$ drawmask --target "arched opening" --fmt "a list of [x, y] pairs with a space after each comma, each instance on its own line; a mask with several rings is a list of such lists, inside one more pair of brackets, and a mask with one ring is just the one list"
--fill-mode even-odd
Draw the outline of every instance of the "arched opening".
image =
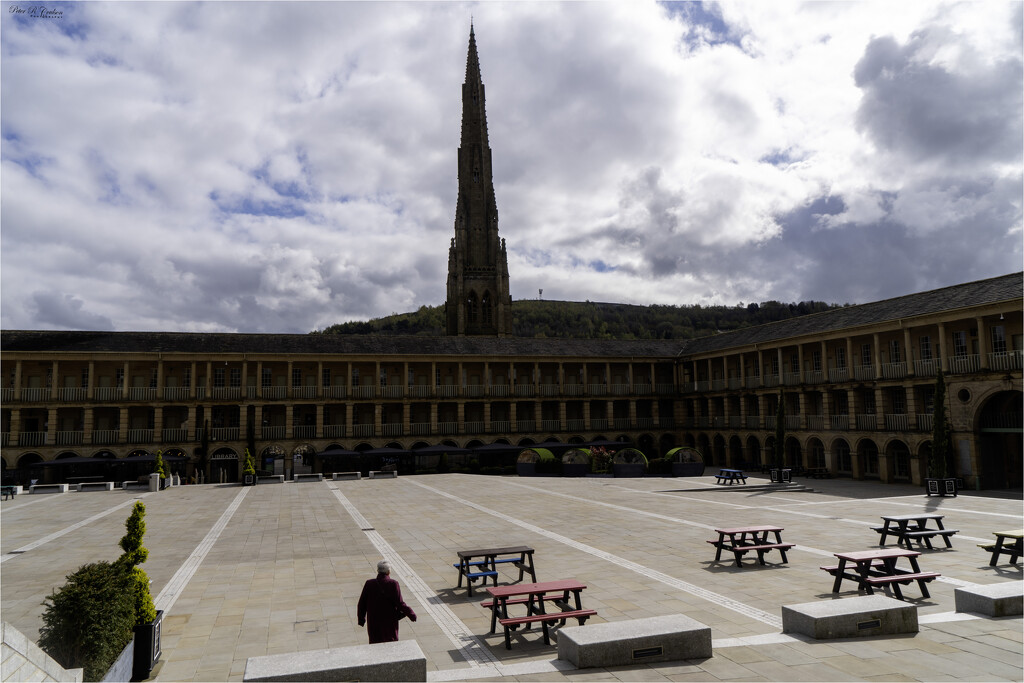
[[879, 468], [878, 447], [871, 439], [863, 439], [858, 443], [857, 452], [860, 464], [861, 474], [863, 478], [877, 479], [880, 475]]
[[794, 437], [787, 437], [785, 441], [784, 449], [785, 457], [785, 462], [787, 467], [797, 468], [802, 467], [802, 450], [799, 441]]
[[980, 487], [987, 489], [1021, 488], [1024, 483], [1022, 479], [1022, 436], [1024, 432], [1024, 408], [1021, 391], [1004, 391], [996, 394], [986, 401], [979, 413], [978, 428], [978, 456]]
[[826, 468], [824, 444], [818, 438], [812, 437], [808, 442], [807, 448], [808, 452], [808, 467], [813, 468]]
[[238, 481], [239, 473], [239, 459], [238, 454], [233, 448], [227, 447], [222, 447], [215, 450], [211, 455], [210, 463], [211, 473], [211, 482], [218, 483], [233, 483]]
[[852, 462], [850, 446], [846, 440], [841, 438], [833, 442], [832, 449], [835, 465], [835, 471], [837, 475], [852, 476]]
[[713, 453], [710, 444], [710, 440], [706, 434], [699, 434], [696, 449], [700, 452], [706, 464], [716, 465], [721, 463], [714, 462], [713, 457]]
[[759, 440], [754, 436], [749, 436], [746, 444], [747, 457], [752, 464], [762, 468], [765, 463], [763, 461], [761, 448]]
[[743, 454], [742, 441], [738, 436], [734, 435], [729, 439], [729, 461], [731, 466], [743, 468], [747, 466]]
[[485, 291], [482, 298], [481, 305], [482, 323], [485, 325], [490, 325], [493, 321], [493, 305], [489, 291]]
[[467, 322], [472, 325], [475, 325], [478, 321], [478, 300], [475, 291], [471, 291], [466, 300], [466, 312]]
[[713, 444], [714, 456], [714, 463], [719, 466], [727, 466], [726, 455], [726, 443], [724, 437], [718, 433], [714, 438]]

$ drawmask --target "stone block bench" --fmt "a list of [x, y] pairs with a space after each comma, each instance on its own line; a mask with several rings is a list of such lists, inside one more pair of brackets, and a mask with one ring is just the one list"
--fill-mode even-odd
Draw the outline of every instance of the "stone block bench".
[[29, 494], [62, 493], [67, 493], [69, 490], [69, 484], [65, 483], [59, 484], [39, 484], [29, 486]]
[[112, 491], [115, 485], [114, 482], [82, 482], [74, 485], [76, 491], [81, 492], [85, 490], [101, 490]]
[[397, 478], [398, 475], [397, 471], [392, 470], [390, 471], [369, 471], [369, 479], [382, 478]]
[[1024, 614], [1024, 583], [1017, 581], [1009, 581], [1001, 583], [954, 588], [956, 612], [971, 612], [993, 617], [1015, 616]]
[[148, 482], [144, 483], [141, 483], [136, 480], [129, 480], [121, 483], [120, 488], [126, 490], [131, 488], [135, 488], [148, 489]]
[[800, 633], [816, 639], [825, 639], [915, 633], [919, 631], [917, 608], [900, 600], [881, 595], [862, 596], [782, 606], [783, 633]]
[[267, 484], [284, 483], [284, 474], [278, 475], [271, 475], [261, 476], [257, 477], [257, 484]]
[[332, 474], [332, 479], [336, 481], [341, 480], [361, 480], [361, 473], [357, 471], [355, 472], [336, 472]]
[[605, 667], [690, 659], [706, 659], [712, 656], [711, 628], [684, 615], [678, 614], [665, 616], [578, 626], [563, 627], [559, 632], [557, 645], [558, 657], [580, 668]]
[[243, 681], [426, 681], [426, 658], [415, 640], [405, 640], [390, 642], [247, 658]]
[[293, 474], [293, 481], [297, 482], [308, 481], [318, 482], [323, 480], [323, 473], [308, 474], [304, 473], [302, 474]]

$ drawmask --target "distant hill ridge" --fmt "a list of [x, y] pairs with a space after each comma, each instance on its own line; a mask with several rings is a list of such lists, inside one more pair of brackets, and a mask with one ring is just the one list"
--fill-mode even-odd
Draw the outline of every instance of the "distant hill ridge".
[[[787, 304], [775, 301], [727, 306], [682, 306], [658, 305], [642, 306], [616, 303], [539, 300], [519, 300], [512, 302], [513, 332], [516, 337], [540, 338], [615, 339], [690, 339], [825, 311], [844, 306], [814, 301]], [[367, 321], [355, 321], [337, 324], [312, 333], [346, 335], [365, 334], [443, 336], [444, 332], [444, 305], [436, 306], [422, 306], [415, 312], [396, 314]]]

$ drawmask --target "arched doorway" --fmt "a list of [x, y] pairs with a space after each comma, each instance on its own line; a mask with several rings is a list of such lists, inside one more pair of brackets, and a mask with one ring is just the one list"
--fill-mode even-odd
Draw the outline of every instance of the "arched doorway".
[[826, 466], [824, 446], [819, 438], [813, 437], [808, 442], [807, 446], [808, 454], [808, 467], [813, 468], [825, 468]]
[[747, 440], [747, 444], [746, 448], [747, 452], [747, 456], [752, 464], [761, 467], [765, 464], [762, 457], [762, 453], [759, 440], [754, 436], [749, 436]]
[[848, 476], [852, 476], [852, 465], [851, 450], [848, 443], [845, 439], [839, 438], [834, 441], [831, 448], [835, 464], [834, 468], [837, 475]]
[[858, 443], [857, 452], [860, 465], [860, 476], [864, 478], [878, 479], [880, 475], [879, 470], [878, 446], [870, 439], [863, 439]]
[[787, 467], [799, 468], [803, 466], [802, 459], [802, 452], [800, 442], [794, 437], [788, 437], [785, 441], [784, 451], [785, 455], [785, 463]]
[[232, 483], [239, 481], [239, 460], [237, 452], [233, 449], [229, 447], [223, 447], [217, 449], [212, 453], [210, 462], [211, 472], [211, 483]]
[[903, 441], [895, 440], [887, 444], [885, 449], [889, 471], [894, 481], [907, 483], [911, 479], [910, 460], [910, 450]]
[[729, 441], [729, 461], [731, 466], [744, 468], [748, 465], [744, 460], [742, 442], [738, 435], [733, 435]]
[[1024, 405], [1021, 391], [1005, 391], [996, 394], [986, 401], [979, 414], [978, 427], [979, 465], [980, 487], [986, 489], [1021, 488], [1024, 483], [1022, 476], [1022, 435], [1024, 431]]

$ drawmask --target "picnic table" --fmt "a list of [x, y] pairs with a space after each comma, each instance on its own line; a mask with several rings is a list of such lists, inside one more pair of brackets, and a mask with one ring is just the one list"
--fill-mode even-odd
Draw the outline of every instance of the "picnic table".
[[[742, 567], [741, 557], [748, 552], [756, 552], [760, 565], [765, 565], [764, 557], [765, 553], [777, 549], [781, 555], [783, 564], [787, 562], [786, 551], [792, 548], [794, 544], [782, 542], [781, 535], [782, 527], [767, 525], [756, 525], [744, 527], [715, 529], [719, 536], [717, 540], [713, 539], [706, 541], [716, 547], [715, 562], [720, 561], [723, 550], [734, 553], [736, 567]], [[768, 538], [769, 533], [774, 534], [775, 542], [771, 542]]]
[[993, 532], [997, 539], [994, 544], [977, 544], [982, 548], [987, 551], [991, 552], [991, 559], [989, 565], [993, 567], [997, 565], [1000, 555], [1009, 555], [1011, 564], [1016, 565], [1019, 557], [1024, 553], [1024, 529], [1019, 529], [1007, 531]]
[[[550, 630], [556, 621], [563, 626], [568, 618], [576, 618], [581, 626], [589, 617], [597, 614], [596, 610], [582, 608], [581, 593], [587, 586], [574, 578], [547, 582], [487, 587], [487, 591], [492, 596], [491, 600], [480, 603], [491, 611], [490, 633], [494, 634], [499, 623], [503, 628], [506, 649], [511, 649], [511, 632], [523, 626], [527, 629], [534, 623], [541, 623], [544, 643], [550, 646]], [[526, 605], [527, 612], [525, 616], [510, 617], [508, 613], [508, 605]], [[546, 602], [554, 602], [562, 611], [547, 613], [545, 607]]]
[[[907, 585], [913, 581], [917, 582], [924, 598], [930, 597], [926, 584], [942, 575], [938, 573], [921, 571], [917, 558], [922, 554], [918, 551], [909, 550], [898, 548], [833, 553], [839, 560], [839, 565], [819, 567], [835, 577], [832, 593], [839, 593], [843, 579], [857, 582], [858, 590], [862, 589], [872, 595], [874, 586], [891, 587], [896, 598], [904, 600], [900, 585]], [[911, 570], [896, 568], [897, 561], [901, 558], [907, 558], [910, 564]]]
[[725, 468], [722, 468], [719, 474], [715, 476], [717, 484], [725, 484], [732, 485], [733, 483], [742, 484], [746, 484], [746, 476], [742, 470]]
[[[934, 549], [930, 540], [936, 536], [941, 536], [948, 548], [952, 547], [950, 536], [956, 534], [959, 530], [944, 528], [942, 520], [944, 516], [940, 514], [930, 513], [918, 513], [902, 515], [883, 515], [884, 524], [880, 527], [871, 527], [881, 535], [879, 545], [884, 545], [888, 535], [897, 537], [897, 545], [905, 545], [909, 549], [913, 540], [917, 540], [919, 545], [925, 544], [928, 549]], [[935, 527], [928, 527], [928, 521], [935, 521]]]
[[532, 580], [536, 582], [536, 576], [533, 560], [534, 548], [526, 546], [514, 546], [509, 547], [462, 550], [457, 552], [458, 562], [452, 565], [459, 570], [459, 577], [457, 587], [461, 587], [463, 578], [467, 579], [467, 586], [468, 596], [472, 596], [473, 582], [480, 578], [486, 584], [488, 577], [492, 579], [495, 586], [497, 586], [497, 564], [510, 564], [519, 569], [519, 581], [523, 580], [525, 574], [529, 574]]

